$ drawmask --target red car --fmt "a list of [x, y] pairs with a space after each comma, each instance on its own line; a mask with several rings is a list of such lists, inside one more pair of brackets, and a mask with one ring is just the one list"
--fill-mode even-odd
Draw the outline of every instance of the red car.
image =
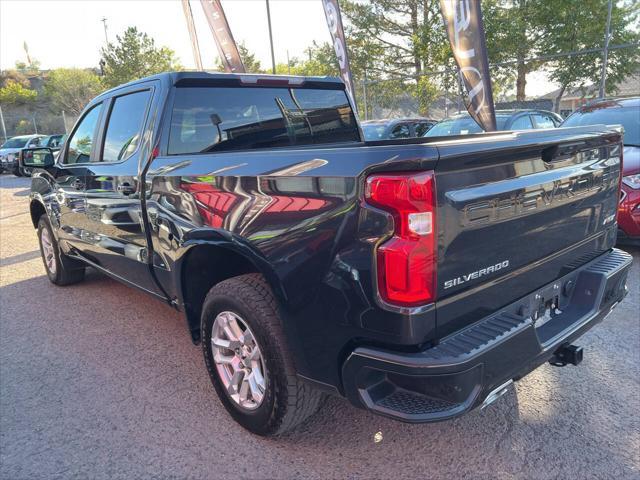
[[623, 173], [621, 197], [618, 209], [618, 243], [631, 245], [640, 246], [640, 97], [622, 99], [595, 101], [575, 111], [565, 120], [561, 126], [576, 126], [594, 124], [623, 124], [624, 130]]

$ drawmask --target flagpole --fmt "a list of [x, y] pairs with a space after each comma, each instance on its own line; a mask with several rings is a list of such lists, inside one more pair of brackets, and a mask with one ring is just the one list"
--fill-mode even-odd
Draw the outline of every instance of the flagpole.
[[269, 0], [266, 0], [267, 18], [268, 22], [268, 26], [270, 45], [272, 65], [272, 73], [276, 75], [276, 68], [274, 50], [272, 34], [271, 18], [270, 13], [270, 9]]
[[192, 51], [196, 68], [198, 71], [202, 71], [203, 67], [201, 57], [198, 40], [193, 17], [193, 14], [189, 0], [182, 0], [182, 4], [187, 24], [187, 26], [191, 42]]

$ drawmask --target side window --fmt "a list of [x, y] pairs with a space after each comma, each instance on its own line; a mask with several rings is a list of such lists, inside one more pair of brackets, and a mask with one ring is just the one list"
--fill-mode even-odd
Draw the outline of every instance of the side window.
[[139, 144], [150, 94], [150, 89], [121, 96], [114, 99], [108, 120], [103, 150], [100, 161], [105, 162], [116, 162], [124, 160], [134, 153]]
[[41, 138], [39, 137], [29, 140], [28, 147], [36, 147], [40, 145], [40, 142]]
[[421, 137], [430, 129], [431, 125], [430, 123], [424, 122], [420, 122], [415, 124], [415, 128], [416, 134], [417, 137]]
[[406, 138], [410, 138], [411, 134], [409, 125], [407, 124], [400, 124], [396, 126], [395, 126], [391, 132], [390, 137], [391, 139]]
[[69, 145], [66, 156], [63, 161], [64, 164], [86, 163], [89, 161], [92, 147], [95, 137], [97, 124], [101, 110], [102, 104], [98, 104], [93, 107], [84, 117], [71, 137], [69, 141]]
[[531, 129], [533, 128], [530, 117], [529, 115], [523, 115], [515, 120], [512, 124], [510, 128], [512, 130], [524, 130]]
[[556, 124], [553, 119], [549, 116], [545, 114], [534, 114], [535, 124], [536, 122], [536, 128], [555, 128]]

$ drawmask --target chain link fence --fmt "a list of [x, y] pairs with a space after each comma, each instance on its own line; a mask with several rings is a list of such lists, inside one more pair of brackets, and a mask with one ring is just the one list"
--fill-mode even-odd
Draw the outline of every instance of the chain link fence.
[[68, 132], [73, 126], [77, 116], [66, 114], [65, 112], [55, 113], [43, 111], [15, 108], [8, 109], [5, 105], [5, 107], [0, 107], [1, 117], [0, 134], [2, 137], [3, 141], [14, 136], [20, 135], [41, 134], [45, 135], [64, 134]]

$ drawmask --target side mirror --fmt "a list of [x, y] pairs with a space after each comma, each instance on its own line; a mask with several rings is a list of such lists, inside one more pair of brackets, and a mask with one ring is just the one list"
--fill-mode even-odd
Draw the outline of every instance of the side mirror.
[[22, 150], [22, 163], [24, 167], [37, 168], [45, 169], [53, 166], [55, 162], [53, 151], [47, 147], [38, 147], [36, 148], [28, 148]]

